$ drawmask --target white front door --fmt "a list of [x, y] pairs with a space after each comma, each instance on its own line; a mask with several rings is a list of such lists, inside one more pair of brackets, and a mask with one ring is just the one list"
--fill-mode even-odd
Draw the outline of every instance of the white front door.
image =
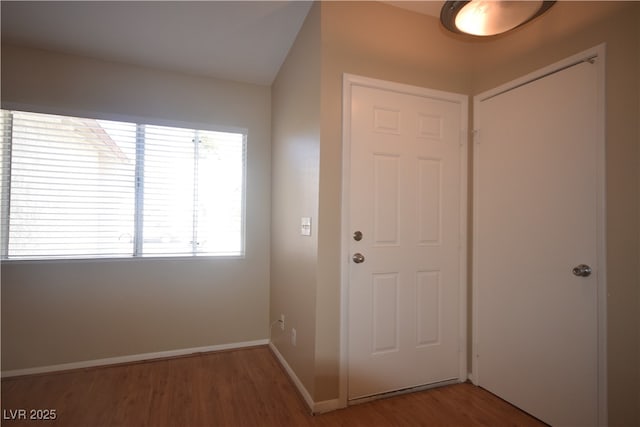
[[383, 88], [355, 84], [350, 87], [350, 128], [348, 224], [349, 241], [348, 342], [348, 398], [352, 400], [383, 393], [444, 381], [461, 379], [464, 375], [464, 329], [463, 318], [465, 251], [464, 237], [466, 186], [466, 135], [463, 131], [466, 119], [467, 97], [398, 85], [387, 85]]
[[[480, 95], [476, 100], [475, 116], [478, 135], [475, 151], [474, 293], [476, 305], [475, 363], [474, 376], [476, 383], [551, 425], [564, 426], [593, 426], [598, 424], [599, 390], [598, 365], [599, 340], [598, 303], [599, 285], [604, 286], [602, 241], [604, 222], [602, 214], [604, 181], [600, 70], [604, 58], [599, 57], [572, 66], [558, 65], [560, 70], [501, 93]], [[576, 270], [581, 264], [591, 266], [591, 275]]]

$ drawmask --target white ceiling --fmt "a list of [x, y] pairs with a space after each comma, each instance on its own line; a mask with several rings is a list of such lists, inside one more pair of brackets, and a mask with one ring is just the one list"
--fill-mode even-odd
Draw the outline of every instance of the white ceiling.
[[[104, 2], [84, 1], [11, 1], [1, 0], [1, 35], [3, 43], [34, 47], [101, 59], [244, 82], [268, 85], [272, 83], [309, 10], [311, 2], [298, 0], [268, 1], [117, 1]], [[387, 1], [392, 5], [438, 17], [443, 1]]]
[[1, 5], [2, 19], [1, 34], [3, 43], [23, 45], [102, 59], [251, 83], [271, 84], [310, 8], [310, 2], [296, 1], [206, 1], [138, 2], [122, 1], [110, 2], [74, 1], [12, 2], [2, 0]]

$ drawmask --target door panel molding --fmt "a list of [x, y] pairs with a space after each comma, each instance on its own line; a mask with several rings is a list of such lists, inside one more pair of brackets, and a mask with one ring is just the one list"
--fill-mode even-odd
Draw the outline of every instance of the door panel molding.
[[[465, 381], [468, 373], [467, 364], [467, 221], [468, 217], [467, 206], [467, 190], [468, 96], [375, 79], [349, 74], [343, 74], [343, 127], [341, 225], [341, 306], [340, 339], [340, 380], [339, 399], [341, 406], [348, 406], [349, 332], [348, 324], [349, 314], [349, 272], [351, 261], [350, 248], [353, 230], [349, 230], [350, 216], [350, 174], [352, 89], [356, 86], [384, 90], [392, 92], [444, 101], [456, 104], [460, 114], [459, 144], [461, 148], [459, 163], [460, 170], [459, 207], [460, 211], [459, 232], [459, 301], [458, 305], [459, 317], [459, 381]], [[441, 118], [433, 116], [423, 116], [417, 137], [429, 143], [440, 143], [443, 127]], [[397, 118], [393, 111], [378, 109], [374, 123], [378, 133], [397, 133]], [[433, 338], [434, 331], [423, 331], [424, 338]], [[416, 342], [424, 346], [429, 343], [421, 342], [416, 336]], [[437, 222], [437, 212], [431, 222]], [[430, 234], [426, 237], [433, 238]]]

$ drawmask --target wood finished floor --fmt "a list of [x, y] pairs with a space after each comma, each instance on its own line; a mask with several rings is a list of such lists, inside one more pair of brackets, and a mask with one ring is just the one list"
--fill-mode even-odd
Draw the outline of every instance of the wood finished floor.
[[[267, 346], [240, 350], [201, 354], [187, 357], [124, 365], [7, 379], [2, 380], [2, 426], [133, 426], [161, 427], [166, 426], [360, 426], [544, 426], [540, 422], [484, 390], [469, 384], [454, 385], [375, 401], [320, 415], [312, 416], [291, 382]], [[57, 418], [53, 421], [32, 421], [10, 420], [12, 409], [55, 409]]]

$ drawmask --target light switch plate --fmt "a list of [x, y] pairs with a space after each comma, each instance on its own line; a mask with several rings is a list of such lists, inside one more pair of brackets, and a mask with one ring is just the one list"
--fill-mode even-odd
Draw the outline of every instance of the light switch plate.
[[311, 217], [302, 217], [301, 220], [300, 232], [302, 236], [311, 236]]

